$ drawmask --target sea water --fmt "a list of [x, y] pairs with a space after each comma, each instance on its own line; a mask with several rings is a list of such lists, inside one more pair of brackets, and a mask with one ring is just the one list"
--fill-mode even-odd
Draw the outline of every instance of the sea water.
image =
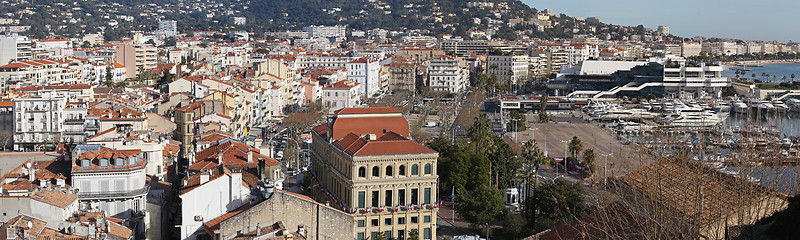
[[[752, 74], [755, 74], [755, 80], [775, 82], [783, 82], [783, 76], [786, 76], [786, 82], [792, 81], [791, 75], [795, 74], [795, 80], [800, 80], [800, 63], [776, 63], [772, 64], [764, 64], [760, 66], [749, 66], [745, 67], [739, 66], [732, 66], [727, 70], [722, 72], [723, 76], [734, 78], [736, 75], [735, 71], [738, 69], [745, 69], [747, 70], [745, 74], [739, 76], [742, 78], [752, 79]], [[762, 77], [762, 73], [770, 74], [770, 78]]]

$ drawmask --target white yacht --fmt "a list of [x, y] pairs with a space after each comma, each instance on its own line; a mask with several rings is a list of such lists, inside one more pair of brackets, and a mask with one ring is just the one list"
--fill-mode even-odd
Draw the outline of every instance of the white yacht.
[[799, 112], [800, 112], [800, 100], [793, 98], [786, 100], [786, 104], [789, 106], [790, 110], [790, 111]]
[[661, 111], [672, 111], [674, 110], [674, 106], [673, 102], [669, 101], [665, 101], [661, 103]]
[[724, 121], [728, 117], [727, 113], [723, 113], [717, 114], [711, 111], [705, 110], [699, 107], [692, 107], [680, 104], [674, 108], [674, 112], [669, 113], [663, 118], [663, 122], [674, 127], [707, 127], [714, 126]]
[[651, 100], [649, 104], [650, 104], [652, 112], [653, 111], [660, 111], [662, 106], [657, 102], [655, 100]]
[[776, 101], [772, 101], [772, 103], [777, 111], [782, 111], [784, 112], [789, 110], [790, 108], [788, 105], [779, 100], [774, 100]]
[[727, 102], [717, 102], [713, 104], [712, 109], [717, 112], [730, 112], [732, 108], [732, 104]]
[[626, 120], [647, 119], [652, 119], [657, 115], [644, 109], [632, 108], [634, 109], [627, 109], [619, 107], [617, 108], [613, 108], [606, 111], [602, 114], [595, 116], [601, 120]]
[[732, 108], [733, 112], [738, 113], [747, 113], [748, 109], [748, 105], [743, 102], [739, 100], [732, 102]]
[[620, 131], [631, 132], [647, 131], [652, 129], [654, 127], [646, 124], [642, 124], [634, 122], [625, 121], [621, 121], [617, 124], [616, 129]]
[[763, 112], [764, 111], [774, 111], [776, 108], [773, 104], [767, 101], [764, 101], [757, 105], [757, 107], [758, 109]]
[[640, 107], [643, 109], [650, 111], [652, 108], [652, 107], [650, 103], [646, 101], [644, 101], [640, 103]]
[[722, 121], [718, 117], [702, 115], [678, 115], [677, 117], [669, 121], [668, 120], [668, 124], [673, 127], [711, 127], [717, 125]]

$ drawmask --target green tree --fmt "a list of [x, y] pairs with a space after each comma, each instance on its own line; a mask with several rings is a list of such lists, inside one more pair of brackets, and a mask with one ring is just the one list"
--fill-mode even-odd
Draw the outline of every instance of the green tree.
[[536, 219], [532, 227], [537, 230], [547, 229], [559, 223], [568, 223], [584, 215], [586, 210], [586, 204], [583, 196], [584, 192], [583, 188], [580, 186], [562, 179], [557, 179], [553, 182], [544, 184], [538, 188], [533, 197], [529, 197], [526, 201], [523, 213], [527, 219]]
[[796, 77], [794, 73], [793, 74], [792, 73], [790, 77], [792, 81], [793, 82], [794, 82], [794, 78]]
[[165, 69], [164, 72], [164, 73], [159, 79], [159, 80], [156, 84], [158, 89], [162, 89], [165, 85], [171, 83], [173, 78], [173, 76], [170, 71], [169, 69]]
[[[547, 164], [549, 159], [547, 157], [541, 150], [536, 143], [532, 141], [528, 141], [523, 145], [521, 154], [527, 166], [534, 168], [532, 169], [529, 168], [524, 171], [524, 175], [526, 179], [525, 184], [525, 196], [529, 196], [533, 194], [530, 193], [536, 192], [536, 188], [538, 184], [538, 176], [540, 165]], [[535, 216], [531, 216], [530, 221], [535, 222]], [[533, 177], [533, 181], [531, 181], [530, 177]], [[533, 191], [530, 191], [532, 187]]]
[[491, 150], [493, 143], [492, 139], [492, 135], [490, 131], [491, 123], [486, 114], [480, 114], [476, 119], [472, 126], [468, 129], [467, 134], [475, 148], [475, 152], [479, 154], [487, 154]]
[[488, 157], [491, 163], [493, 182], [496, 182], [495, 187], [501, 189], [518, 186], [514, 182], [516, 179], [517, 173], [522, 166], [520, 160], [515, 156], [516, 154], [509, 144], [499, 137], [493, 137], [494, 141], [493, 148]]
[[528, 223], [521, 213], [511, 213], [505, 216], [504, 225], [504, 230], [509, 234], [515, 237], [521, 236], [526, 231], [525, 227]]
[[387, 238], [384, 232], [378, 232], [373, 240], [387, 240]]
[[540, 105], [539, 120], [544, 123], [549, 121], [549, 117], [547, 113], [546, 112], [546, 107], [548, 100], [549, 96], [545, 95], [544, 95], [540, 97]]
[[90, 43], [87, 41], [83, 41], [81, 45], [81, 48], [89, 48], [91, 47], [91, 43]]
[[112, 70], [111, 66], [107, 66], [106, 68], [105, 77], [105, 83], [106, 87], [111, 87], [113, 86], [113, 82], [112, 77], [113, 77]]
[[464, 194], [459, 194], [457, 197], [457, 202], [456, 209], [463, 218], [472, 224], [479, 226], [484, 226], [488, 223], [494, 220], [497, 215], [503, 210], [503, 202], [504, 198], [499, 190], [490, 187], [486, 185], [482, 185], [474, 189], [468, 191]]
[[577, 136], [573, 136], [569, 143], [568, 149], [573, 157], [577, 159], [578, 158], [578, 154], [583, 150], [583, 146], [581, 141]]
[[523, 113], [522, 115], [518, 110], [512, 110], [509, 115], [510, 119], [506, 125], [507, 132], [508, 131], [512, 131], [517, 132], [524, 131], [526, 128], [525, 121], [526, 123], [526, 117]]
[[595, 171], [595, 167], [594, 163], [596, 156], [593, 149], [586, 149], [583, 153], [583, 159], [584, 173], [586, 178], [587, 178], [591, 177], [594, 173]]
[[409, 240], [419, 240], [419, 233], [417, 229], [413, 229], [409, 231]]

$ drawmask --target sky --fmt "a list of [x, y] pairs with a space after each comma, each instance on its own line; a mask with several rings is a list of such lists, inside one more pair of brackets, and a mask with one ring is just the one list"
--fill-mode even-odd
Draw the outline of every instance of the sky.
[[800, 1], [794, 0], [687, 0], [656, 1], [646, 0], [521, 0], [525, 3], [541, 11], [545, 9], [552, 9], [553, 13], [563, 13], [569, 16], [585, 18], [591, 16], [599, 17], [601, 22], [618, 25], [631, 26], [643, 25], [648, 28], [655, 30], [658, 25], [667, 25], [672, 35], [691, 38], [695, 36], [733, 38], [745, 40], [755, 40], [788, 42], [789, 40], [800, 41]]

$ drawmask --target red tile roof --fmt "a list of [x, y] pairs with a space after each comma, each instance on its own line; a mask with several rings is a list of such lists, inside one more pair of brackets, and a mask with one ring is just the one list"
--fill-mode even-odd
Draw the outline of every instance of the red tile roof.
[[349, 134], [343, 138], [334, 142], [336, 146], [353, 156], [391, 155], [408, 154], [416, 154], [435, 153], [435, 151], [415, 142], [405, 138], [395, 133], [390, 132], [375, 140], [369, 140], [359, 137], [354, 134]]
[[63, 208], [67, 207], [71, 203], [75, 202], [78, 196], [73, 194], [68, 194], [60, 191], [40, 190], [41, 191], [34, 192], [31, 198], [35, 200], [55, 206], [59, 208]]
[[220, 224], [222, 222], [247, 210], [253, 206], [249, 204], [246, 204], [230, 212], [224, 214], [218, 217], [204, 223], [204, 227], [205, 231], [210, 232], [209, 234], [214, 235], [215, 230], [219, 230]]
[[369, 114], [390, 113], [400, 113], [402, 112], [392, 107], [370, 107], [368, 108], [345, 108], [335, 111], [336, 114]]
[[338, 118], [334, 120], [332, 132], [330, 134], [332, 139], [339, 139], [350, 133], [353, 133], [359, 136], [366, 134], [374, 134], [380, 136], [387, 132], [394, 132], [402, 136], [409, 136], [409, 126], [407, 120], [401, 116], [393, 116], [389, 117], [369, 117], [347, 118]]

